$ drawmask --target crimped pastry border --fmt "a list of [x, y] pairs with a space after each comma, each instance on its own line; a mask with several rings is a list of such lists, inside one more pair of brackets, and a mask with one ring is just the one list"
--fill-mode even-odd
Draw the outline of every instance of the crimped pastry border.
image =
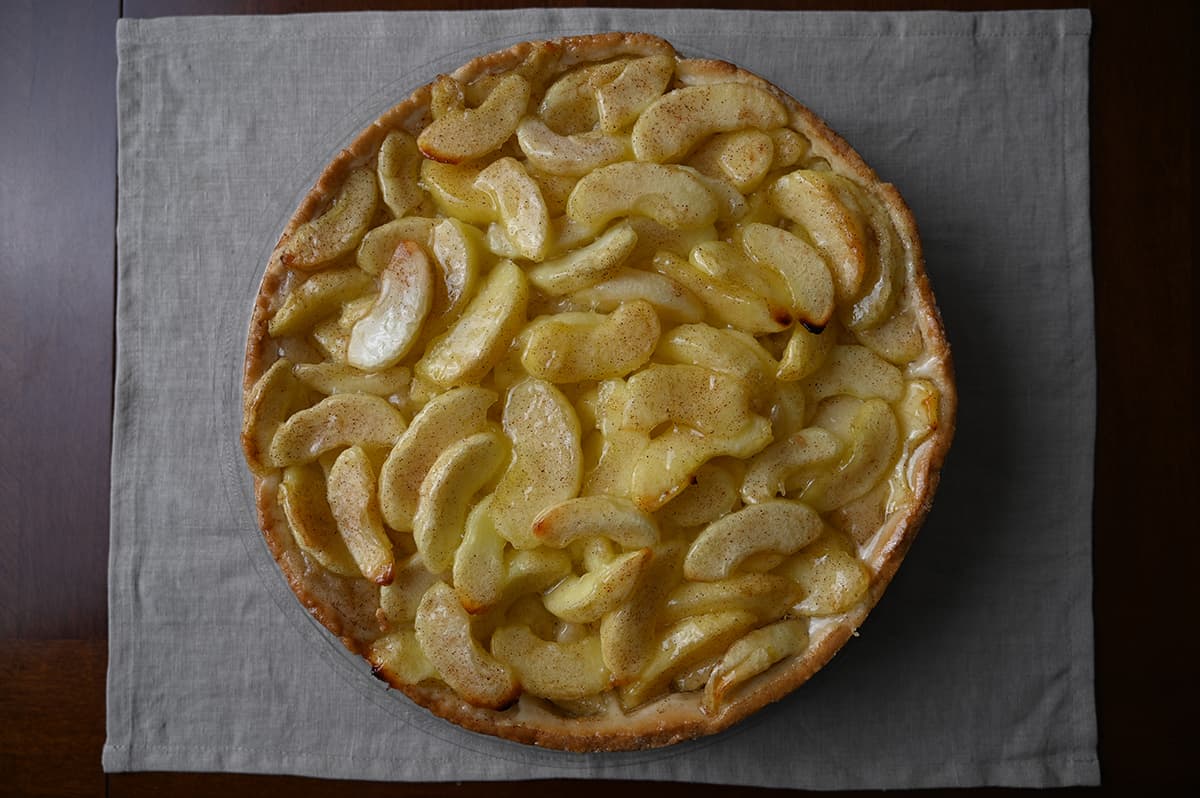
[[[618, 751], [659, 747], [722, 731], [795, 690], [830, 660], [864, 620], [891, 581], [929, 511], [956, 424], [957, 397], [950, 351], [926, 271], [915, 220], [896, 188], [882, 182], [851, 146], [811, 111], [770, 82], [725, 61], [682, 59], [667, 41], [645, 33], [608, 33], [520, 44], [470, 60], [452, 74], [462, 82], [516, 67], [537, 50], [564, 65], [605, 60], [622, 55], [671, 54], [687, 67], [684, 83], [734, 80], [765, 87], [789, 108], [791, 126], [809, 138], [813, 149], [841, 173], [851, 176], [886, 209], [908, 254], [907, 288], [926, 345], [921, 375], [935, 383], [941, 395], [937, 428], [913, 453], [909, 472], [915, 476], [911, 504], [889, 517], [873, 538], [873, 557], [865, 562], [874, 574], [869, 592], [853, 609], [819, 624], [804, 655], [791, 657], [735, 689], [715, 715], [701, 710], [700, 693], [676, 693], [625, 715], [614, 705], [604, 715], [572, 718], [549, 712], [540, 700], [523, 697], [507, 710], [472, 707], [441, 683], [402, 684], [377, 669], [376, 673], [419, 705], [467, 729], [528, 744], [571, 751]], [[268, 347], [267, 325], [287, 282], [279, 250], [295, 230], [324, 209], [351, 169], [373, 157], [389, 129], [398, 128], [415, 135], [429, 122], [430, 85], [425, 85], [384, 114], [332, 160], [286, 226], [269, 261], [256, 297], [248, 333], [243, 382], [245, 396], [278, 355]], [[255, 475], [256, 511], [269, 549], [301, 604], [353, 652], [364, 656], [377, 626], [367, 591], [355, 590], [354, 581], [321, 573], [296, 546], [277, 499], [278, 475]], [[255, 457], [255, 443], [244, 425], [241, 442], [249, 458]]]

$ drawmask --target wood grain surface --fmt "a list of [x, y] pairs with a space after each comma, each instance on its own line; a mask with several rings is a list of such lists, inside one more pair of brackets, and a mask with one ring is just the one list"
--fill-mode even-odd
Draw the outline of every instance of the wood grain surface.
[[[0, 564], [0, 796], [194, 796], [333, 795], [528, 796], [567, 790], [579, 796], [652, 793], [662, 798], [778, 794], [782, 791], [682, 784], [562, 782], [380, 784], [222, 774], [103, 774], [107, 546], [115, 278], [115, 23], [118, 18], [207, 13], [283, 13], [374, 8], [493, 8], [535, 4], [490, 2], [381, 3], [286, 0], [99, 0], [91, 2], [0, 1]], [[1189, 505], [1196, 491], [1192, 230], [1191, 114], [1194, 110], [1191, 39], [1196, 27], [1192, 4], [1094, 2], [1091, 65], [1092, 213], [1099, 373], [1094, 534], [1097, 693], [1103, 788], [1051, 790], [1051, 794], [1126, 793], [1130, 788], [1196, 782], [1190, 757], [1195, 738], [1197, 637], [1191, 578], [1198, 550], [1196, 514]], [[754, 7], [804, 9], [1020, 8], [1030, 5], [1010, 2], [759, 2]], [[935, 794], [985, 795], [999, 790], [945, 790]], [[557, 5], [632, 5], [613, 1]], [[743, 3], [719, 2], [700, 5], [743, 7]]]

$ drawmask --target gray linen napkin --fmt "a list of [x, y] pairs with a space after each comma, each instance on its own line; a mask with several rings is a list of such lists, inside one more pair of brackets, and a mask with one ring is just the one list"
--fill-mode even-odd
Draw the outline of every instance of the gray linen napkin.
[[[1090, 18], [1086, 12], [845, 14], [584, 10], [124, 20], [119, 24], [119, 179], [117, 357], [111, 503], [110, 626], [106, 770], [210, 770], [409, 780], [457, 780], [586, 777], [680, 780], [819, 789], [1091, 784], [1098, 782], [1093, 689], [1090, 541], [1095, 378], [1088, 200], [1087, 53]], [[962, 404], [959, 430], [934, 511], [889, 592], [856, 639], [807, 686], [727, 734], [661, 751], [608, 755], [574, 755], [533, 749], [460, 731], [391, 694], [308, 617], [291, 595], [259, 537], [237, 444], [243, 336], [256, 281], [284, 222], [330, 157], [362, 127], [417, 86], [475, 55], [524, 39], [604, 30], [643, 30], [666, 36], [687, 54], [721, 57], [758, 72], [816, 110], [905, 195], [921, 225], [930, 270], [956, 355]]]

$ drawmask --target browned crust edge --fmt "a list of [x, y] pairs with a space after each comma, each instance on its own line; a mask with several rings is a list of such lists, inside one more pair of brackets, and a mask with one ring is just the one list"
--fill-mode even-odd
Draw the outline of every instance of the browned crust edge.
[[[877, 534], [887, 539], [872, 567], [874, 575], [868, 596], [819, 635], [805, 653], [777, 665], [738, 688], [715, 716], [702, 712], [698, 701], [651, 704], [621, 718], [565, 718], [546, 712], [524, 713], [519, 705], [502, 711], [468, 706], [449, 688], [435, 682], [407, 685], [379, 670], [376, 674], [430, 712], [470, 730], [528, 744], [576, 752], [636, 750], [664, 746], [720, 732], [794, 691], [828, 662], [862, 624], [891, 581], [929, 512], [956, 426], [957, 397], [950, 349], [928, 277], [915, 219], [895, 187], [882, 181], [850, 145], [811, 111], [765, 79], [726, 61], [688, 59], [689, 74], [753, 83], [767, 89], [789, 107], [792, 126], [804, 134], [837, 171], [850, 174], [886, 208], [912, 259], [907, 277], [912, 290], [934, 382], [941, 393], [938, 427], [914, 454], [914, 501], [906, 510], [891, 517]], [[246, 394], [277, 356], [266, 347], [271, 304], [287, 273], [279, 257], [280, 247], [295, 230], [323, 209], [350, 169], [371, 157], [392, 127], [415, 133], [426, 123], [430, 89], [427, 84], [385, 113], [332, 160], [289, 221], [269, 261], [256, 297], [248, 333], [243, 384]], [[624, 55], [677, 54], [667, 41], [645, 33], [611, 33], [520, 44], [476, 58], [454, 71], [454, 77], [466, 83], [490, 72], [514, 68], [538, 48], [562, 63], [586, 63]], [[274, 480], [255, 475], [256, 513], [269, 548], [301, 604], [354, 654], [365, 655], [366, 647], [344, 615], [311, 588], [305, 578], [303, 561], [278, 510]], [[243, 430], [242, 447], [252, 457], [255, 443]]]

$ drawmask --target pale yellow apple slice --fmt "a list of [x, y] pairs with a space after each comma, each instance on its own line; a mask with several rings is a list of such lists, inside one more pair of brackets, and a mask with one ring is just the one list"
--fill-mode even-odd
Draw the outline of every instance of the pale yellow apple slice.
[[691, 174], [708, 189], [716, 202], [717, 208], [717, 221], [728, 224], [741, 221], [747, 214], [750, 207], [745, 197], [728, 181], [722, 178], [709, 176], [702, 173], [690, 166], [681, 164], [680, 168]]
[[680, 323], [692, 323], [701, 321], [704, 316], [704, 308], [694, 294], [673, 280], [658, 273], [632, 268], [620, 268], [609, 278], [571, 293], [568, 298], [573, 305], [586, 307], [598, 312], [610, 312], [623, 303], [641, 299], [651, 304], [662, 320]]
[[762, 131], [753, 128], [717, 134], [699, 148], [688, 160], [688, 164], [707, 176], [726, 180], [744, 195], [756, 190], [773, 165], [775, 150], [772, 136]]
[[387, 585], [393, 581], [394, 567], [392, 544], [385, 531], [378, 509], [375, 473], [367, 454], [360, 446], [352, 446], [340, 454], [330, 470], [327, 480], [327, 496], [331, 512], [336, 522], [338, 532], [350, 554], [365, 578], [379, 585]]
[[842, 534], [831, 530], [784, 563], [777, 572], [791, 578], [801, 589], [804, 597], [795, 604], [794, 613], [807, 616], [822, 616], [839, 614], [850, 609], [867, 595], [871, 577], [870, 571], [859, 558], [853, 544]]
[[420, 487], [430, 468], [441, 452], [454, 443], [483, 430], [487, 422], [487, 409], [498, 400], [495, 392], [476, 386], [466, 386], [435, 396], [416, 415], [409, 426], [396, 442], [383, 465], [380, 477], [380, 502], [383, 515], [389, 526], [398, 531], [406, 531], [412, 529], [412, 519], [417, 507]]
[[[583, 65], [568, 72], [548, 87], [539, 105], [538, 114], [553, 130], [566, 135], [591, 130], [597, 125], [599, 118], [595, 93], [598, 87], [611, 82], [620, 75], [630, 60], [620, 59], [603, 63]], [[615, 131], [605, 128], [609, 133]]]
[[587, 472], [581, 494], [585, 496], [608, 495], [627, 498], [632, 496], [632, 472], [650, 441], [649, 433], [612, 428], [588, 437], [591, 446], [596, 446], [596, 455], [588, 461], [593, 464]]
[[421, 216], [407, 216], [391, 221], [372, 229], [365, 235], [356, 252], [356, 263], [361, 270], [371, 275], [380, 275], [391, 262], [399, 245], [405, 241], [415, 241], [423, 247], [429, 246], [432, 231], [437, 221], [433, 218]]
[[516, 700], [521, 689], [510, 668], [488, 653], [472, 635], [470, 616], [459, 602], [453, 588], [440, 581], [427, 591], [420, 605], [415, 622], [415, 632], [422, 650], [441, 678], [461, 697], [473, 705], [495, 709], [504, 708]]
[[803, 469], [833, 461], [842, 451], [842, 444], [834, 435], [819, 427], [809, 427], [785, 438], [775, 441], [750, 461], [741, 489], [741, 496], [746, 503], [753, 504], [769, 501], [785, 494], [788, 482], [795, 474]]
[[690, 263], [705, 274], [715, 279], [742, 285], [752, 293], [759, 295], [786, 307], [790, 302], [790, 293], [778, 271], [748, 257], [741, 248], [725, 241], [716, 240], [703, 243], [693, 248], [689, 256]]
[[365, 372], [343, 363], [322, 362], [318, 363], [297, 363], [293, 368], [294, 375], [307, 386], [326, 395], [341, 393], [365, 393], [385, 397], [395, 396], [405, 392], [411, 381], [411, 369], [404, 366], [397, 366], [379, 371]]
[[668, 597], [660, 623], [671, 624], [692, 616], [724, 610], [736, 610], [750, 613], [763, 622], [778, 618], [803, 596], [803, 591], [791, 578], [775, 574], [748, 573], [713, 582], [685, 582], [674, 589]]
[[425, 157], [444, 163], [458, 163], [482, 157], [498, 149], [514, 132], [527, 107], [530, 96], [530, 86], [527, 80], [518, 74], [509, 74], [500, 80], [477, 108], [466, 108], [460, 97], [446, 98], [446, 104], [418, 137], [417, 144]]
[[[521, 596], [529, 594], [538, 594], [557, 583], [572, 573], [572, 560], [566, 551], [547, 549], [518, 550], [506, 549], [505, 553], [503, 582], [501, 590], [502, 597], [498, 604], [512, 603]], [[536, 604], [541, 607], [541, 596], [536, 596]]]
[[601, 130], [612, 133], [625, 129], [637, 119], [665, 90], [674, 72], [675, 59], [668, 55], [657, 55], [632, 60], [610, 81], [599, 83], [595, 89], [595, 101]]
[[900, 443], [900, 432], [895, 416], [887, 402], [880, 399], [872, 399], [862, 403], [849, 425], [848, 436], [850, 444], [835, 470], [819, 475], [802, 494], [801, 498], [820, 512], [829, 512], [866, 494], [879, 482], [895, 461]]
[[802, 653], [809, 645], [808, 624], [807, 620], [793, 619], [780, 621], [750, 632], [731, 646], [711, 673], [705, 688], [704, 704], [709, 713], [715, 713], [728, 693], [735, 687], [764, 672], [774, 664], [790, 656]]
[[541, 543], [533, 532], [533, 522], [543, 510], [577, 495], [582, 484], [582, 458], [579, 423], [574, 409], [563, 393], [550, 383], [534, 378], [527, 378], [510, 388], [502, 416], [504, 430], [513, 444], [513, 459], [494, 491], [493, 508], [497, 530], [515, 547], [525, 549], [536, 548]]
[[599, 537], [612, 541], [626, 548], [640, 548], [655, 545], [659, 538], [659, 528], [653, 517], [643, 512], [627, 500], [608, 496], [589, 496], [569, 499], [545, 509], [533, 522], [533, 532], [540, 544], [554, 548], [564, 548], [578, 540]]
[[655, 547], [652, 559], [626, 602], [606, 615], [601, 621], [600, 630], [601, 651], [605, 663], [618, 685], [632, 681], [643, 668], [652, 655], [657, 621], [670, 592], [680, 581], [682, 547], [675, 541]]
[[579, 577], [568, 577], [544, 594], [544, 605], [557, 617], [570, 623], [591, 624], [623, 603], [633, 591], [639, 579], [652, 557], [652, 549], [646, 548], [619, 555], [611, 561]]
[[470, 436], [451, 445], [441, 452], [427, 473], [420, 487], [417, 509], [413, 517], [413, 536], [418, 551], [432, 572], [441, 573], [452, 569], [456, 551], [463, 537], [468, 512], [474, 497], [484, 485], [491, 481], [508, 459], [508, 442], [497, 432], [484, 431]]
[[370, 646], [365, 656], [377, 673], [384, 675], [391, 681], [412, 685], [437, 677], [436, 670], [421, 649], [414, 629], [402, 629], [386, 635], [374, 641]]
[[473, 507], [467, 517], [462, 541], [455, 553], [452, 571], [454, 587], [461, 603], [472, 614], [482, 613], [498, 603], [502, 598], [505, 578], [505, 551], [507, 543], [496, 530], [491, 514], [491, 498], [490, 494]]
[[920, 355], [924, 347], [924, 341], [914, 310], [908, 308], [893, 315], [875, 327], [853, 330], [859, 341], [884, 359], [899, 366], [909, 363]]
[[298, 546], [324, 568], [341, 576], [359, 578], [362, 574], [341, 536], [327, 500], [326, 479], [323, 470], [314, 465], [288, 466], [279, 487], [279, 500]]
[[810, 152], [811, 144], [807, 138], [794, 130], [785, 127], [770, 131], [770, 135], [773, 145], [774, 154], [771, 166], [772, 170], [784, 169], [795, 165]]
[[378, 205], [379, 193], [374, 172], [366, 167], [350, 171], [331, 208], [322, 215], [299, 226], [284, 243], [280, 256], [281, 263], [288, 268], [309, 270], [319, 268], [352, 251], [358, 246], [368, 228]]
[[770, 414], [773, 432], [776, 440], [790, 436], [808, 425], [809, 402], [804, 387], [797, 382], [782, 382], [775, 383], [770, 392]]
[[842, 309], [842, 319], [847, 328], [855, 331], [875, 327], [892, 315], [904, 288], [905, 268], [905, 253], [888, 213], [873, 197], [857, 195], [865, 218], [869, 247], [868, 269], [865, 274], [860, 296], [851, 304]]
[[574, 175], [562, 175], [552, 174], [527, 164], [526, 169], [530, 176], [538, 186], [551, 218], [550, 254], [561, 253], [559, 237], [562, 229], [554, 224], [554, 219], [561, 218], [566, 212], [566, 205], [570, 194], [577, 182], [578, 177]]
[[576, 555], [585, 571], [591, 571], [596, 570], [613, 561], [621, 551], [611, 539], [594, 535], [579, 541], [573, 548]]
[[612, 277], [621, 267], [637, 243], [637, 235], [629, 224], [623, 223], [609, 228], [594, 241], [561, 257], [545, 261], [531, 268], [528, 273], [531, 282], [541, 291], [554, 297], [582, 289]]
[[657, 314], [648, 302], [637, 300], [620, 306], [610, 314], [583, 312], [560, 313], [535, 319], [528, 327], [521, 361], [528, 374], [559, 384], [621, 377], [641, 367], [647, 362], [657, 346], [661, 329]]
[[839, 345], [833, 347], [820, 369], [807, 378], [805, 384], [811, 397], [816, 401], [835, 395], [844, 394], [866, 399], [878, 397], [891, 402], [899, 401], [903, 393], [905, 381], [900, 369], [880, 357], [866, 347], [854, 345]]
[[693, 228], [672, 229], [647, 216], [631, 216], [626, 221], [638, 235], [638, 242], [626, 261], [631, 264], [638, 264], [638, 268], [647, 268], [646, 263], [653, 259], [656, 254], [665, 250], [686, 260], [694, 247], [706, 241], [717, 240], [718, 234], [715, 223]]
[[718, 218], [718, 205], [712, 193], [695, 174], [680, 166], [635, 162], [621, 162], [597, 169], [579, 180], [568, 199], [566, 214], [585, 225], [598, 230], [614, 218], [638, 215], [649, 217], [671, 229], [701, 228], [712, 223]]
[[439, 332], [458, 318], [475, 294], [484, 273], [492, 264], [486, 253], [487, 247], [480, 232], [475, 228], [457, 219], [444, 219], [434, 227], [431, 234], [431, 249], [441, 273], [441, 290], [435, 291], [434, 305], [427, 323], [427, 335]]
[[415, 374], [443, 388], [478, 382], [500, 361], [511, 342], [525, 322], [529, 291], [528, 281], [523, 271], [511, 261], [502, 261], [489, 272], [478, 292], [449, 330], [430, 343], [423, 358], [415, 366]]
[[769, 200], [782, 214], [799, 225], [826, 258], [833, 277], [837, 301], [848, 302], [857, 296], [867, 268], [868, 249], [864, 223], [852, 185], [847, 179], [829, 172], [798, 170], [778, 178], [768, 189]]
[[371, 277], [360, 269], [352, 267], [324, 270], [313, 275], [291, 291], [269, 323], [268, 331], [271, 336], [277, 338], [302, 333], [318, 321], [340, 310], [342, 304], [364, 294], [372, 284]]
[[734, 510], [739, 497], [737, 479], [732, 470], [709, 461], [699, 468], [692, 477], [691, 484], [655, 513], [655, 517], [664, 523], [678, 527], [694, 527], [704, 525]]
[[764, 552], [787, 555], [795, 553], [818, 537], [825, 527], [821, 518], [811, 507], [796, 501], [770, 500], [743, 509], [724, 517], [705, 528], [690, 546], [684, 562], [684, 574], [691, 581], [715, 581], [726, 578], [746, 559], [752, 555]]
[[627, 400], [623, 408], [621, 427], [648, 432], [668, 421], [688, 426], [707, 435], [735, 434], [750, 425], [755, 420], [750, 405], [750, 389], [744, 382], [700, 366], [652, 364], [629, 378], [627, 382]]
[[504, 157], [496, 160], [481, 171], [475, 181], [475, 187], [489, 194], [492, 198], [507, 236], [522, 257], [535, 261], [541, 261], [545, 259], [550, 243], [550, 226], [549, 213], [539, 186], [529, 175], [518, 161], [511, 157]]
[[677, 282], [697, 296], [720, 324], [727, 325], [754, 335], [777, 332], [785, 329], [793, 323], [791, 311], [784, 303], [755, 292], [743, 284], [707, 274], [689, 262], [668, 251], [659, 251], [649, 265], [652, 270]]
[[691, 617], [670, 626], [661, 634], [645, 667], [632, 682], [620, 688], [620, 697], [623, 708], [632, 709], [667, 691], [673, 678], [686, 672], [703, 662], [720, 654], [753, 627], [756, 617], [750, 613], [739, 611], [722, 611]]
[[817, 334], [801, 325], [795, 325], [792, 329], [783, 355], [780, 360], [777, 376], [780, 381], [791, 382], [804, 379], [817, 371], [824, 363], [837, 342], [836, 336], [832, 330], [825, 330]]
[[392, 130], [386, 136], [380, 147], [377, 162], [377, 172], [383, 200], [396, 218], [404, 217], [422, 201], [423, 193], [419, 185], [420, 166], [423, 159], [412, 136], [402, 131]]
[[851, 425], [863, 407], [865, 401], [846, 394], [839, 394], [823, 400], [817, 404], [816, 411], [811, 420], [811, 426], [823, 429], [831, 433], [845, 445], [851, 441]]
[[377, 295], [373, 291], [363, 296], [343, 304], [340, 314], [325, 319], [312, 326], [310, 338], [328, 362], [345, 363], [351, 330], [356, 322], [367, 314], [375, 301]]
[[601, 653], [599, 638], [594, 636], [571, 642], [555, 642], [543, 640], [533, 633], [527, 625], [502, 627], [493, 634], [491, 646], [494, 656], [512, 667], [524, 689], [534, 694], [553, 700], [568, 700], [584, 698], [608, 690], [610, 678]]
[[764, 89], [743, 82], [681, 87], [664, 95], [645, 110], [634, 125], [631, 138], [634, 153], [639, 161], [666, 162], [685, 156], [698, 142], [715, 133], [751, 128], [766, 130], [782, 127], [787, 121], [787, 112], [781, 101]]
[[781, 277], [791, 299], [791, 309], [796, 319], [812, 332], [819, 332], [827, 325], [835, 307], [834, 286], [832, 276], [821, 255], [804, 240], [778, 227], [753, 222], [742, 229], [741, 245], [752, 260], [773, 270]]
[[597, 131], [567, 135], [559, 135], [543, 122], [535, 117], [526, 117], [520, 123], [516, 132], [518, 142], [528, 161], [534, 167], [552, 175], [582, 176], [595, 169], [623, 159], [628, 149], [627, 139]]
[[659, 509], [686, 488], [699, 468], [710, 460], [722, 456], [748, 458], [769, 444], [772, 438], [770, 421], [754, 414], [748, 425], [734, 433], [719, 435], [704, 435], [693, 429], [677, 425], [651, 440], [636, 458], [630, 477], [630, 495], [635, 504], [643, 510], [652, 511]]
[[243, 418], [242, 436], [246, 450], [247, 461], [252, 471], [259, 475], [263, 475], [276, 465], [270, 457], [271, 444], [279, 429], [298, 407], [303, 405], [307, 389], [294, 375], [291, 362], [285, 358], [280, 358], [258, 379], [250, 390]]
[[456, 110], [461, 110], [466, 104], [466, 98], [464, 86], [452, 76], [444, 74], [439, 74], [430, 86], [430, 99], [429, 106], [431, 116], [436, 119]]
[[411, 626], [414, 620], [421, 601], [427, 589], [440, 580], [438, 576], [430, 572], [419, 554], [413, 554], [405, 560], [397, 563], [392, 584], [380, 587], [380, 606], [389, 624], [397, 626]]
[[[479, 639], [488, 639], [502, 626], [523, 626], [529, 628], [533, 635], [545, 641], [557, 641], [564, 624], [545, 608], [539, 595], [532, 593], [525, 593], [510, 602], [504, 602], [497, 608], [481, 616], [477, 616], [473, 624], [473, 630]], [[526, 555], [531, 552], [521, 552]]]
[[355, 323], [350, 335], [347, 351], [347, 363], [356, 368], [369, 371], [385, 369], [398, 363], [409, 351], [417, 339], [432, 305], [434, 291], [432, 267], [422, 248], [412, 241], [404, 241], [398, 246], [392, 259], [380, 277], [380, 292], [370, 311]]
[[391, 447], [407, 427], [406, 421], [400, 411], [384, 399], [375, 395], [346, 393], [328, 396], [313, 406], [292, 414], [278, 429], [271, 442], [267, 461], [278, 467], [315, 461], [324, 452], [340, 447], [362, 445]]
[[[933, 383], [923, 378], [906, 383], [905, 393], [896, 408], [899, 421], [902, 447], [902, 461], [909, 461], [913, 452], [939, 426], [940, 410], [940, 393]], [[913, 486], [910, 482], [909, 468], [899, 468], [894, 470], [888, 481], [889, 489], [886, 509], [889, 514], [912, 499]]]
[[715, 327], [701, 323], [680, 325], [664, 333], [655, 352], [656, 359], [669, 363], [688, 364], [735, 376], [754, 385], [764, 385], [773, 379], [779, 365], [755, 337], [739, 330]]
[[455, 218], [467, 223], [487, 225], [498, 220], [499, 215], [492, 196], [487, 192], [474, 186], [482, 167], [475, 164], [452, 165], [426, 160], [421, 165], [420, 184], [429, 194], [439, 211], [447, 217]]

